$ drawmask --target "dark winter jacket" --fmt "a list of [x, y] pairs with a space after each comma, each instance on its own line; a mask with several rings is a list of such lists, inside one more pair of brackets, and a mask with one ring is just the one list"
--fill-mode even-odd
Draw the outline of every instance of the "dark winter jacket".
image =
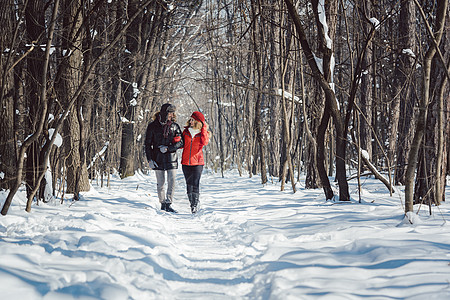
[[[171, 123], [165, 136], [164, 133], [164, 125], [159, 120], [159, 115], [157, 115], [154, 121], [149, 124], [147, 128], [145, 142], [145, 151], [148, 161], [153, 160], [158, 166], [155, 170], [166, 170], [179, 168], [178, 167], [177, 155], [176, 150], [183, 147], [183, 140], [181, 137], [182, 132], [178, 124], [174, 122]], [[160, 145], [168, 146], [168, 150], [166, 153], [162, 153], [159, 148]]]

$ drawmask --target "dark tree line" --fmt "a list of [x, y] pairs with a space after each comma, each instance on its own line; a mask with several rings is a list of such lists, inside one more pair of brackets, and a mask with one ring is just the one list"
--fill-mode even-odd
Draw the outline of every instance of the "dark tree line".
[[[450, 169], [449, 81], [450, 39], [448, 0], [359, 1], [323, 0], [188, 0], [6, 0], [0, 4], [0, 56], [1, 78], [0, 101], [0, 188], [10, 191], [1, 213], [6, 214], [14, 195], [23, 183], [27, 191], [27, 212], [34, 202], [49, 201], [49, 195], [56, 195], [63, 200], [65, 193], [73, 194], [75, 199], [95, 181], [102, 185], [116, 169], [123, 178], [147, 168], [142, 149], [145, 127], [163, 102], [173, 101], [184, 118], [191, 110], [202, 109], [210, 122], [214, 137], [207, 150], [207, 165], [218, 172], [233, 168], [241, 173], [260, 174], [263, 184], [270, 180], [280, 181], [282, 190], [288, 182], [295, 192], [300, 173], [305, 175], [305, 188], [323, 188], [326, 199], [351, 200], [347, 182], [350, 177], [371, 174], [378, 178], [394, 193], [393, 185], [405, 185], [405, 212], [412, 211], [414, 203], [439, 204], [443, 201], [446, 179]], [[337, 180], [338, 192], [333, 188], [332, 178]], [[51, 177], [52, 191], [47, 191]]]

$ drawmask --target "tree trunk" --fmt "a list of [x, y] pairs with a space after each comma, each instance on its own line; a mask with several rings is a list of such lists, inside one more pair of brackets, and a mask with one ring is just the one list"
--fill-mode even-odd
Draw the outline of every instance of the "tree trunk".
[[[361, 80], [360, 108], [365, 117], [366, 118], [359, 118], [360, 122], [359, 126], [360, 130], [361, 148], [367, 151], [370, 157], [372, 157], [372, 129], [371, 131], [372, 121], [373, 83], [372, 76], [373, 72], [369, 72], [372, 67], [372, 41], [369, 40], [364, 52], [361, 69], [363, 74]], [[372, 0], [362, 2], [364, 15], [367, 16], [374, 16], [372, 9]], [[373, 26], [370, 22], [363, 22], [363, 29], [365, 33], [365, 36], [369, 36]], [[365, 20], [364, 16], [360, 19]]]
[[[28, 89], [27, 96], [27, 105], [29, 108], [30, 119], [29, 117], [27, 126], [28, 130], [27, 134], [37, 131], [37, 127], [41, 116], [41, 112], [42, 102], [47, 100], [41, 98], [40, 90], [43, 88], [42, 83], [46, 81], [42, 73], [45, 53], [40, 47], [36, 47], [29, 55], [27, 59], [27, 72], [26, 80]], [[44, 2], [37, 0], [33, 0], [29, 2], [26, 11], [26, 25], [27, 31], [30, 41], [40, 42], [45, 35], [45, 19]], [[38, 175], [40, 146], [42, 143], [42, 137], [38, 137], [38, 139], [28, 147], [26, 157], [26, 167], [25, 178], [27, 190], [27, 197], [31, 194], [32, 189], [36, 186]], [[44, 119], [44, 126], [43, 130], [46, 130], [47, 123]]]
[[254, 20], [252, 29], [253, 46], [254, 58], [256, 63], [255, 78], [257, 89], [255, 92], [256, 95], [254, 117], [254, 128], [256, 135], [256, 141], [259, 149], [259, 158], [262, 184], [268, 183], [267, 174], [266, 149], [263, 134], [261, 120], [261, 115], [263, 78], [261, 55], [261, 51], [260, 47], [262, 40], [261, 34], [257, 25], [257, 15], [255, 11], [257, 5], [252, 5], [252, 12]]
[[406, 168], [406, 159], [410, 144], [408, 136], [410, 137], [409, 130], [413, 115], [412, 109], [413, 105], [414, 67], [415, 59], [408, 50], [415, 54], [416, 48], [415, 36], [416, 32], [416, 23], [414, 0], [400, 1], [401, 8], [398, 21], [399, 25], [398, 33], [399, 53], [397, 53], [397, 63], [395, 64], [394, 77], [393, 81], [395, 94], [392, 98], [392, 102], [390, 110], [390, 116], [389, 149], [388, 157], [395, 167], [394, 182], [398, 184], [404, 183], [404, 176]]
[[[312, 98], [306, 96], [305, 89], [304, 81], [303, 60], [303, 56], [300, 52], [300, 69], [302, 97], [302, 110], [304, 123], [303, 125], [305, 134], [308, 142], [306, 144], [305, 157], [304, 161], [306, 165], [306, 171], [305, 188], [310, 189], [315, 189], [321, 187], [321, 182], [317, 168], [317, 142], [313, 132], [310, 128], [315, 128], [319, 127], [316, 125], [318, 118], [314, 117], [319, 113], [314, 111], [309, 114], [307, 113], [306, 104], [306, 100]], [[318, 106], [313, 105], [309, 105], [311, 106], [310, 110], [314, 110]], [[308, 119], [308, 114], [314, 116]], [[309, 120], [311, 120], [311, 126], [309, 126]]]
[[[120, 170], [121, 178], [125, 178], [134, 175], [134, 161], [135, 147], [134, 126], [135, 110], [137, 103], [137, 98], [139, 93], [139, 89], [137, 77], [137, 70], [140, 53], [140, 49], [142, 30], [141, 23], [142, 17], [138, 17], [133, 21], [126, 34], [126, 40], [125, 63], [123, 67], [123, 72], [124, 80], [122, 80], [123, 102], [122, 136], [120, 162]], [[127, 10], [129, 15], [133, 15], [138, 9], [141, 2], [137, 0], [128, 0]]]
[[[78, 31], [81, 30], [82, 22], [81, 8], [82, 4], [81, 0], [64, 0], [62, 9], [65, 13], [64, 14], [63, 49], [67, 50], [62, 59], [59, 71], [60, 76], [55, 84], [58, 98], [67, 108], [70, 102], [81, 83], [83, 58], [82, 49], [82, 38], [84, 33], [78, 35]], [[82, 162], [80, 151], [81, 134], [77, 110], [82, 108], [78, 105], [74, 105], [75, 109], [72, 109], [64, 122], [63, 131], [64, 147], [67, 159], [66, 162], [66, 176], [67, 188], [66, 192], [75, 194], [79, 191], [87, 191], [90, 189], [86, 164]], [[80, 103], [79, 99], [76, 103]]]
[[[419, 110], [417, 118], [415, 122], [415, 127], [414, 136], [408, 158], [408, 164], [405, 177], [405, 213], [413, 212], [414, 194], [414, 177], [417, 166], [419, 149], [421, 145], [425, 130], [427, 115], [427, 107], [429, 103], [430, 95], [431, 70], [432, 60], [437, 50], [435, 45], [439, 45], [443, 34], [443, 30], [445, 22], [445, 17], [447, 10], [448, 0], [437, 0], [437, 13], [435, 27], [435, 36], [429, 38], [435, 40], [429, 46], [429, 48], [424, 57], [423, 70], [423, 78], [422, 95], [419, 100]], [[419, 9], [421, 8], [416, 0], [414, 0]]]
[[[14, 5], [14, 0], [5, 0], [0, 7], [0, 48], [2, 51], [0, 61], [1, 78], [0, 93], [0, 137], [2, 137], [0, 141], [0, 189], [9, 190], [13, 185], [13, 179], [16, 174], [17, 151], [16, 150], [17, 140], [16, 142], [17, 129], [15, 119], [17, 107], [14, 103], [18, 103], [17, 95], [14, 91], [19, 90], [19, 86], [15, 86], [14, 73], [7, 71], [12, 63], [13, 52], [11, 50], [15, 49], [15, 27], [19, 27], [19, 23], [14, 24], [14, 13], [13, 9]], [[7, 52], [2, 50], [4, 49], [11, 49]], [[22, 69], [21, 64], [17, 69]], [[22, 84], [18, 81], [18, 85]]]

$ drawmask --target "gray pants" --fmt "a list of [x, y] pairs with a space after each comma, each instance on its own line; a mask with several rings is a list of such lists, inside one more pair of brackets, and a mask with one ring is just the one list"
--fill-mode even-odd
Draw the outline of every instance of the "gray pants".
[[[155, 170], [156, 177], [157, 181], [157, 191], [160, 204], [161, 203], [171, 203], [173, 202], [173, 198], [175, 187], [175, 185], [176, 169], [171, 169], [169, 170]], [[164, 189], [165, 181], [165, 175], [167, 171], [167, 197], [166, 197]]]

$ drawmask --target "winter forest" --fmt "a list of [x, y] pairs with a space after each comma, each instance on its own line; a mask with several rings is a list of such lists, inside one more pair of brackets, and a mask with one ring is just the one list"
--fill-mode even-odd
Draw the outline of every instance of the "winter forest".
[[[2, 0], [0, 6], [0, 64], [1, 68], [0, 113], [0, 188], [9, 192], [0, 212], [5, 216], [20, 186], [25, 186], [27, 199], [26, 211], [30, 213], [33, 203], [46, 202], [55, 194], [63, 200], [71, 193], [76, 201], [80, 192], [87, 191], [93, 180], [106, 187], [114, 171], [124, 179], [149, 168], [143, 150], [146, 126], [163, 103], [170, 102], [177, 106], [177, 121], [182, 127], [193, 110], [201, 110], [209, 122], [212, 138], [205, 153], [206, 167], [219, 174], [231, 169], [244, 176], [260, 175], [262, 185], [269, 181], [279, 181], [281, 190], [292, 189], [294, 193], [301, 174], [305, 174], [306, 189], [321, 189], [327, 199], [350, 200], [348, 180], [370, 174], [379, 180], [393, 193], [396, 185], [405, 186], [405, 213], [413, 210], [415, 204], [438, 205], [445, 201], [446, 176], [450, 174], [450, 98], [449, 94], [450, 48], [450, 14], [447, 0], [352, 1], [334, 0], [67, 0]], [[336, 179], [339, 191], [332, 190], [330, 181]]]

